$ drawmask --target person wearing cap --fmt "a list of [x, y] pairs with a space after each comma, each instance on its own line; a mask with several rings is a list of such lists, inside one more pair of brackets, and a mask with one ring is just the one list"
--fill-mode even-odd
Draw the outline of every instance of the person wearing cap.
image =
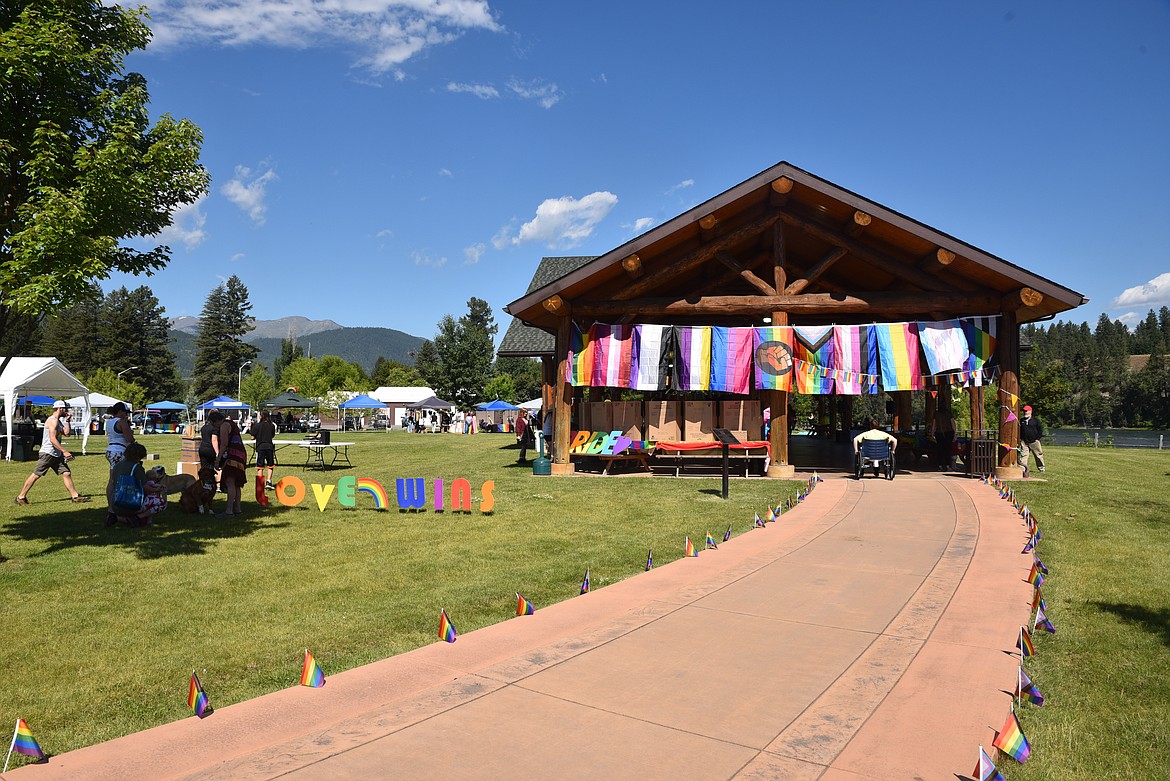
[[129, 411], [125, 404], [120, 401], [108, 408], [107, 412], [111, 416], [106, 422], [105, 429], [107, 436], [107, 447], [105, 455], [110, 467], [110, 473], [106, 490], [108, 509], [106, 521], [107, 526], [112, 525], [118, 520], [114, 511], [113, 500], [115, 485], [114, 467], [124, 459], [127, 446], [135, 441], [131, 422], [129, 418]]
[[1021, 440], [1024, 445], [1021, 449], [1021, 462], [1026, 476], [1028, 469], [1029, 452], [1035, 456], [1038, 471], [1043, 473], [1045, 469], [1042, 446], [1040, 441], [1043, 436], [1043, 427], [1040, 421], [1033, 416], [1033, 408], [1029, 405], [1025, 405], [1023, 409], [1023, 417], [1019, 424], [1019, 432]]
[[53, 412], [45, 422], [40, 457], [32, 474], [27, 478], [21, 491], [13, 502], [18, 505], [28, 505], [27, 495], [34, 483], [52, 469], [60, 476], [74, 503], [88, 502], [90, 498], [78, 493], [73, 483], [68, 462], [73, 459], [73, 454], [64, 448], [59, 437], [69, 433], [68, 414], [68, 406], [64, 401], [58, 400], [53, 403]]

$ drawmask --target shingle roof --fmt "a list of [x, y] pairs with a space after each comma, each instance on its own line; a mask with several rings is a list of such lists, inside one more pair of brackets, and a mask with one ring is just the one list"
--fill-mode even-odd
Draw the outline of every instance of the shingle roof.
[[[501, 341], [497, 354], [504, 357], [531, 357], [552, 356], [555, 351], [555, 334], [530, 326], [514, 317]], [[563, 256], [542, 258], [526, 291], [526, 295], [555, 281], [594, 260], [596, 256]]]

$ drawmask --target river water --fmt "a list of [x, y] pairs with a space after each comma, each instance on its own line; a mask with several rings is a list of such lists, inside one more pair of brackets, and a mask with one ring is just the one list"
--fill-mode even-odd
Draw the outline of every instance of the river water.
[[1113, 447], [1145, 447], [1158, 448], [1161, 439], [1161, 447], [1170, 450], [1170, 431], [1103, 428], [1046, 428], [1043, 442], [1047, 444], [1060, 445], [1083, 445], [1087, 441], [1091, 444], [1095, 435], [1101, 447], [1106, 445], [1111, 436]]

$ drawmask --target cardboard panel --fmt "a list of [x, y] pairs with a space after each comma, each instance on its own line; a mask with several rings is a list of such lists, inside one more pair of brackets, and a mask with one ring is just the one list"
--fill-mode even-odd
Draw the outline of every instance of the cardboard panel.
[[642, 408], [642, 403], [638, 401], [612, 402], [612, 429], [622, 431], [623, 435], [634, 440], [641, 440], [644, 427]]
[[646, 439], [653, 441], [682, 441], [681, 412], [681, 404], [676, 401], [646, 401], [645, 405], [646, 425], [647, 430]]
[[751, 400], [720, 401], [720, 427], [725, 428], [733, 432], [741, 441], [745, 440], [758, 441], [762, 439], [763, 425], [761, 406], [759, 401]]
[[715, 401], [685, 401], [685, 418], [684, 441], [691, 442], [699, 442], [714, 441], [713, 429], [716, 425], [716, 416]]
[[609, 432], [613, 427], [613, 422], [612, 403], [606, 402], [590, 402], [586, 405], [589, 418], [587, 428], [593, 431], [602, 431]]

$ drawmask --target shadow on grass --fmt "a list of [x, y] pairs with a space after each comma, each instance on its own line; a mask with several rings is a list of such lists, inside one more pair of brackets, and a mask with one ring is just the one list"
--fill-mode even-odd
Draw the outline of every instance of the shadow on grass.
[[205, 554], [218, 541], [246, 536], [263, 529], [282, 528], [290, 524], [276, 521], [288, 508], [279, 505], [263, 511], [249, 507], [243, 517], [217, 518], [213, 515], [183, 514], [174, 503], [157, 516], [153, 526], [132, 528], [121, 524], [108, 528], [104, 527], [105, 504], [96, 502], [85, 510], [57, 511], [13, 519], [7, 522], [5, 531], [8, 536], [28, 541], [41, 541], [47, 546], [33, 557], [46, 556], [69, 548], [118, 546], [131, 551], [140, 559], [154, 559], [172, 556]]
[[1170, 609], [1162, 608], [1155, 609], [1140, 605], [1093, 601], [1089, 603], [1100, 610], [1114, 615], [1129, 623], [1137, 625], [1149, 632], [1159, 635], [1163, 644], [1170, 648]]

